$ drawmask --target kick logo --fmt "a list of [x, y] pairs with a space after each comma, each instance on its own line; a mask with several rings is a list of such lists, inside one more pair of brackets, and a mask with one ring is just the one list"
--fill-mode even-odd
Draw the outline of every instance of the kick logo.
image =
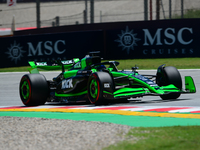
[[12, 59], [10, 60], [15, 62], [16, 65], [17, 63], [17, 61], [21, 59], [22, 56], [23, 58], [23, 53], [27, 52], [22, 50], [23, 47], [20, 46], [20, 44], [16, 44], [16, 42], [15, 40], [13, 46], [12, 43], [9, 49], [8, 47], [8, 52], [6, 52], [6, 54], [10, 55], [7, 57]]
[[119, 39], [115, 40], [115, 42], [119, 42], [119, 43], [118, 47], [122, 47], [122, 50], [126, 50], [128, 55], [130, 53], [130, 49], [133, 50], [134, 50], [134, 46], [137, 46], [137, 43], [135, 43], [141, 39], [137, 38], [136, 37], [137, 34], [135, 33], [134, 35], [133, 30], [129, 31], [129, 30], [128, 26], [127, 26], [125, 31], [121, 30], [121, 35], [118, 35]]
[[62, 81], [62, 85], [61, 89], [72, 88], [73, 88], [72, 79], [70, 79]]

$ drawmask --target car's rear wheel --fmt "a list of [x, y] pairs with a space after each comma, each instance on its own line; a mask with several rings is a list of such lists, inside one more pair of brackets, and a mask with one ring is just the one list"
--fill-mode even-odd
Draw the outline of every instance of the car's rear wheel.
[[45, 77], [41, 74], [25, 74], [21, 79], [19, 89], [21, 99], [23, 104], [27, 106], [31, 106], [42, 105], [47, 101], [47, 98], [49, 94], [49, 89], [48, 84]]
[[[168, 67], [164, 67], [157, 72], [157, 74], [156, 81], [159, 86], [164, 86], [172, 84], [177, 87], [177, 88], [181, 90], [182, 88], [182, 81], [181, 76], [179, 72], [175, 67], [171, 66], [166, 66]], [[172, 99], [176, 99], [182, 94], [178, 93], [171, 93], [169, 94], [160, 96], [163, 100]]]
[[108, 103], [108, 99], [104, 98], [103, 95], [103, 85], [104, 83], [108, 83], [110, 84], [110, 88], [113, 88], [112, 78], [111, 77], [108, 73], [104, 72], [98, 72], [91, 74], [88, 81], [88, 84], [87, 88], [89, 101], [93, 104], [99, 105], [103, 104], [107, 104]]

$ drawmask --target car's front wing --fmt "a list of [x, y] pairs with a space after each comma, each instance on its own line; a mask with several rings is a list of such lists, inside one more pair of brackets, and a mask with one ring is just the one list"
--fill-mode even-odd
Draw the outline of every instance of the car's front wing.
[[[179, 93], [183, 94], [190, 93], [195, 93], [196, 91], [196, 89], [192, 77], [188, 76], [186, 76], [185, 79], [185, 89], [181, 89], [181, 90], [176, 87], [172, 84], [165, 86], [159, 87], [155, 87], [154, 86], [155, 90], [151, 90], [151, 88], [144, 87], [138, 88], [125, 87], [117, 90], [116, 91], [112, 93], [108, 93], [107, 91], [103, 91], [104, 97], [110, 98], [110, 99], [114, 98], [115, 99], [124, 98], [128, 98], [132, 97], [132, 98], [145, 96], [149, 95], [156, 96], [166, 95], [172, 93]], [[107, 95], [109, 94], [110, 96]]]

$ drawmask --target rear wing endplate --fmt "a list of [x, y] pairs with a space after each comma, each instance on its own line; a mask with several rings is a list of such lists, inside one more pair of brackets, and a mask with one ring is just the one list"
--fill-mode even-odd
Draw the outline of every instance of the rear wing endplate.
[[62, 66], [64, 66], [64, 69], [68, 69], [68, 70], [72, 68], [74, 65], [75, 64], [79, 61], [80, 61], [79, 58], [75, 58], [71, 60], [60, 61], [62, 60], [51, 62], [40, 62], [30, 61], [28, 62], [31, 67], [32, 68], [28, 68], [28, 69], [31, 74], [35, 74], [39, 73], [39, 70], [37, 69], [48, 70], [56, 70], [63, 69]]

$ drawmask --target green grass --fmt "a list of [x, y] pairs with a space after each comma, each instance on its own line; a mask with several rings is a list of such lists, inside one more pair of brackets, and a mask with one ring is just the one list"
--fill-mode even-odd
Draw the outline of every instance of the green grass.
[[[115, 60], [120, 62], [120, 64], [121, 65], [117, 66], [119, 70], [125, 69], [129, 69], [129, 70], [136, 65], [140, 68], [138, 69], [157, 69], [160, 65], [165, 64], [167, 65], [165, 66], [173, 66], [179, 69], [200, 69], [200, 58], [165, 58], [161, 59], [135, 59], [119, 60]], [[31, 68], [28, 66], [24, 66], [22, 67], [3, 68], [0, 68], [0, 72], [18, 72], [27, 71], [27, 68]], [[103, 60], [106, 61], [108, 60]]]
[[27, 66], [22, 66], [24, 67], [16, 67], [4, 68], [0, 68], [0, 72], [18, 72], [29, 71], [26, 69], [30, 67]]
[[123, 60], [117, 60], [120, 62], [119, 69], [130, 69], [136, 65], [140, 68], [138, 69], [157, 69], [160, 65], [165, 64], [167, 65], [165, 66], [173, 66], [179, 69], [199, 69], [200, 67], [200, 58], [167, 58], [163, 59], [141, 59]]
[[[190, 10], [186, 10], [186, 12], [184, 14], [184, 18], [200, 18], [200, 10], [194, 9], [188, 9]], [[171, 18], [175, 19], [179, 19], [182, 17], [179, 15], [175, 15]]]
[[104, 149], [105, 150], [196, 150], [200, 149], [200, 126], [177, 126], [173, 127], [159, 127], [143, 128], [145, 127], [133, 128], [127, 135], [127, 139], [131, 139], [132, 140], [127, 140], [119, 143], [116, 145], [112, 145]]

